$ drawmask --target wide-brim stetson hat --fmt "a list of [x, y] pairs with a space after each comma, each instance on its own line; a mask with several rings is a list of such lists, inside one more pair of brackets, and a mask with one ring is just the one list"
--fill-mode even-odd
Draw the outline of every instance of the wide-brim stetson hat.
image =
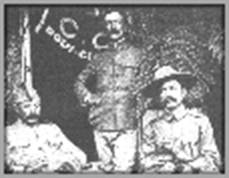
[[177, 70], [171, 66], [163, 66], [161, 67], [155, 71], [154, 77], [150, 85], [145, 88], [145, 91], [149, 91], [146, 93], [152, 93], [154, 91], [156, 92], [162, 85], [166, 81], [174, 79], [180, 82], [182, 86], [188, 89], [190, 89], [196, 84], [197, 80], [196, 78], [191, 72], [187, 71], [181, 71]]

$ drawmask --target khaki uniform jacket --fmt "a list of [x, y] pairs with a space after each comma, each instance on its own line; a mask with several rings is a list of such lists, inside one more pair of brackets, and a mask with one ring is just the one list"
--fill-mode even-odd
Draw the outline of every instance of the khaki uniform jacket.
[[209, 118], [197, 109], [184, 109], [179, 112], [179, 116], [175, 116], [169, 115], [165, 112], [160, 110], [158, 111], [148, 110], [148, 111], [143, 118], [143, 130], [142, 153], [142, 162], [147, 168], [154, 161], [150, 158], [156, 157], [155, 158], [159, 155], [164, 156], [167, 160], [169, 156], [170, 157], [169, 161], [176, 165], [181, 163], [183, 164], [187, 164], [193, 168], [198, 170], [202, 172], [219, 172], [221, 164], [220, 155], [214, 139], [213, 128], [210, 123]]
[[[136, 89], [136, 84], [139, 79], [140, 74], [139, 69], [141, 65], [141, 51], [134, 47], [124, 41], [118, 44], [114, 47], [110, 47], [109, 49], [96, 53], [83, 71], [79, 74], [74, 86], [75, 92], [82, 104], [88, 106], [90, 103], [85, 100], [88, 96], [95, 95], [101, 98], [101, 102], [98, 104], [90, 107], [89, 116], [90, 123], [98, 130], [113, 130], [134, 129], [137, 127], [136, 108], [136, 97], [133, 93]], [[96, 82], [95, 93], [92, 93], [88, 87], [86, 87], [87, 81], [90, 76], [95, 76]]]

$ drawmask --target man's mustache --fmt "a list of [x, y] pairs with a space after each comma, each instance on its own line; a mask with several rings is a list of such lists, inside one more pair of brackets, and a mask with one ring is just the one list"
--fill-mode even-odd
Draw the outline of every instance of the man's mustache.
[[178, 101], [175, 99], [177, 98], [171, 97], [173, 96], [169, 96], [162, 100], [162, 103], [165, 104], [171, 101], [174, 102]]
[[121, 32], [119, 30], [115, 29], [110, 29], [112, 30], [108, 33], [113, 34], [119, 34]]
[[32, 114], [28, 116], [27, 119], [40, 118], [40, 116], [36, 114]]

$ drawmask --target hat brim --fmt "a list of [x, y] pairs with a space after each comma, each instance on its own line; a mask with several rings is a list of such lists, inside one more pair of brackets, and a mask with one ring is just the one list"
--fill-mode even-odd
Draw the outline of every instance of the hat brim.
[[[182, 86], [188, 89], [190, 89], [196, 84], [197, 80], [197, 78], [192, 75], [188, 74], [172, 74], [174, 75], [170, 75], [170, 76], [155, 80], [148, 86], [143, 90], [144, 95], [149, 96], [154, 96], [158, 94], [158, 91], [164, 82], [171, 80], [176, 80], [180, 82]], [[153, 92], [154, 91], [156, 92]]]

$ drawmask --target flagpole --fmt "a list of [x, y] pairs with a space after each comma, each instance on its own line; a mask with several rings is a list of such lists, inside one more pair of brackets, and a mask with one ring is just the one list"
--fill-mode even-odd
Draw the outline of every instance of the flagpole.
[[30, 28], [29, 17], [29, 13], [27, 9], [23, 8], [21, 11], [21, 17], [20, 30], [20, 34], [22, 38], [21, 57], [21, 82], [25, 89], [29, 97], [32, 97], [33, 94], [32, 93], [34, 89], [33, 86], [32, 70], [31, 51], [31, 39]]

